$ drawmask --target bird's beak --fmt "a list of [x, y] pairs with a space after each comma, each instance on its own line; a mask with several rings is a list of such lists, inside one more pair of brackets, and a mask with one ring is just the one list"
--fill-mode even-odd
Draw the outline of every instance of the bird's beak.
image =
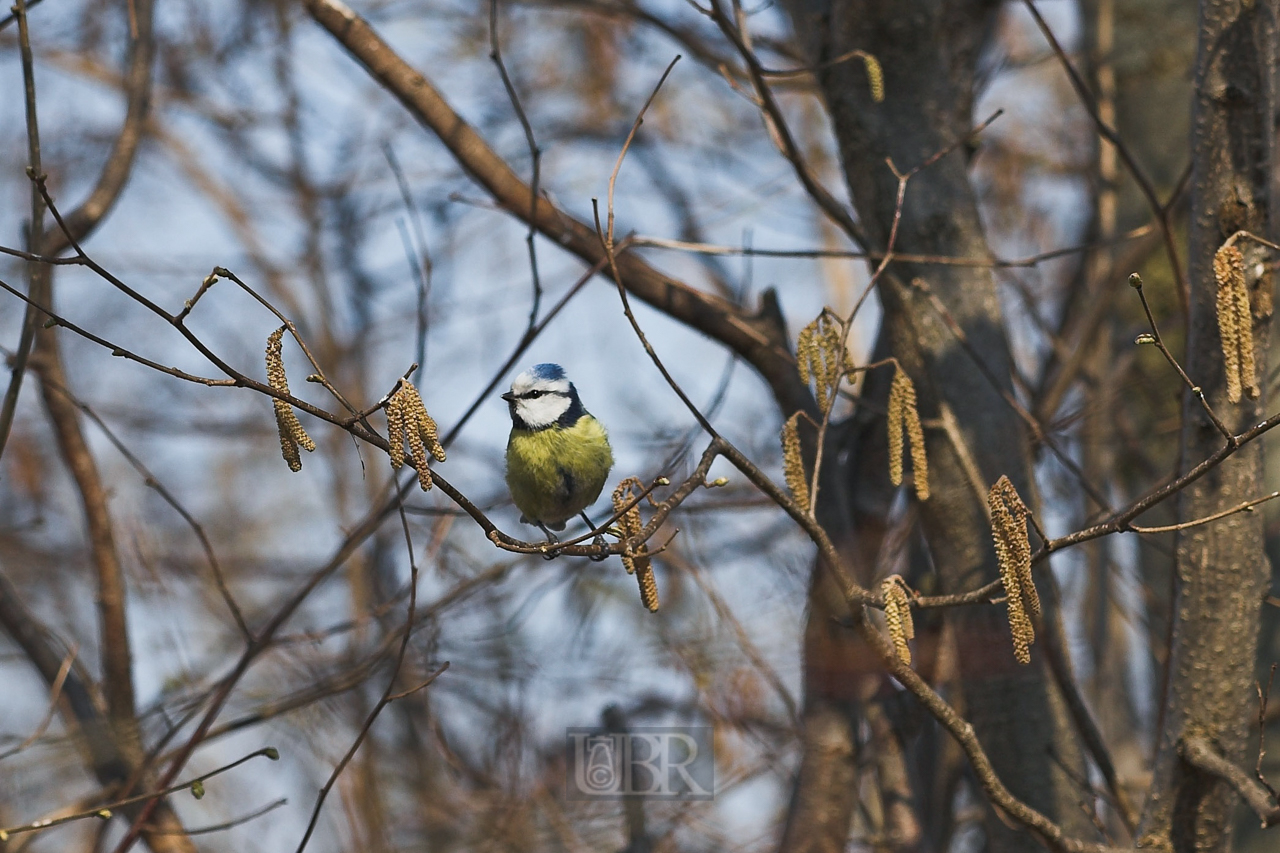
[[513, 403], [516, 399], [516, 396], [511, 392], [507, 392], [500, 395], [503, 400], [509, 403]]

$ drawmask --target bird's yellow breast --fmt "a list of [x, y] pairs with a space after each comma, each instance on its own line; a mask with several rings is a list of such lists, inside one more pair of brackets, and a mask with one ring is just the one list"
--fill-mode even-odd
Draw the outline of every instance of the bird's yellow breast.
[[528, 520], [559, 528], [564, 522], [589, 506], [599, 497], [614, 461], [605, 429], [594, 417], [585, 414], [571, 427], [564, 428], [557, 426], [535, 431], [514, 428], [511, 432], [506, 452], [507, 482], [516, 506]]

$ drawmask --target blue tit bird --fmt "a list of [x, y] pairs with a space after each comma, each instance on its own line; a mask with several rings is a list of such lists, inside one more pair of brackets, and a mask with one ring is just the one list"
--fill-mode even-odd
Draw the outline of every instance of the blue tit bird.
[[612, 467], [613, 458], [605, 427], [585, 409], [573, 384], [558, 364], [537, 364], [516, 377], [509, 392], [500, 396], [508, 403], [512, 424], [506, 455], [506, 480], [516, 507], [522, 512], [521, 521], [539, 526], [552, 542], [556, 540], [551, 530], [563, 530], [568, 520], [580, 514], [591, 530], [594, 526], [583, 511], [598, 499]]

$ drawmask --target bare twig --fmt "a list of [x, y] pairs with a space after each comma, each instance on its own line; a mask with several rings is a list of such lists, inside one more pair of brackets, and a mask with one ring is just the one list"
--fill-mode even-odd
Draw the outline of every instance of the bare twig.
[[248, 641], [252, 641], [252, 634], [242, 613], [229, 588], [211, 543], [202, 526], [182, 504], [120, 439], [92, 408], [77, 398], [67, 389], [59, 385], [54, 389], [67, 397], [78, 410], [98, 427], [116, 449], [142, 477], [145, 485], [156, 491], [167, 504], [176, 511], [193, 531], [208, 561], [215, 584], [243, 637]]
[[969, 357], [984, 378], [1031, 431], [1033, 437], [1049, 449], [1059, 461], [1074, 476], [1081, 486], [1099, 506], [1109, 511], [1111, 507], [1105, 496], [1090, 482], [1073, 458], [1058, 446], [1057, 442], [1044, 428], [1031, 412], [1002, 384], [976, 348], [971, 345], [966, 334], [952, 314], [933, 291], [930, 285], [922, 279], [916, 278], [910, 284], [925, 294], [931, 306], [943, 321], [949, 331]]
[[1188, 737], [1178, 744], [1178, 754], [1190, 765], [1226, 783], [1239, 794], [1260, 819], [1262, 828], [1266, 828], [1280, 823], [1280, 806], [1270, 792], [1241, 769], [1220, 755], [1209, 741], [1199, 737]]
[[[220, 833], [232, 828], [248, 823], [288, 803], [287, 798], [280, 798], [267, 805], [239, 817], [217, 824], [199, 827], [186, 830], [185, 835], [199, 835]], [[157, 834], [171, 834], [170, 831], [154, 828], [152, 829]]]
[[1280, 497], [1280, 491], [1276, 491], [1255, 499], [1243, 502], [1235, 506], [1204, 517], [1176, 524], [1152, 527], [1144, 527], [1132, 525], [1128, 528], [1135, 533], [1146, 534], [1173, 532], [1212, 522], [1242, 512], [1251, 511], [1254, 507]]
[[[410, 533], [401, 498], [397, 505], [408, 551], [410, 566], [409, 597], [406, 620], [401, 642], [387, 686], [382, 696], [368, 715], [355, 740], [334, 769], [319, 794], [306, 829], [296, 852], [302, 853], [315, 829], [325, 800], [337, 780], [366, 738], [379, 714], [393, 699], [393, 689], [401, 671], [411, 637], [417, 601], [418, 569]], [[449, 667], [446, 661], [439, 669], [413, 690], [419, 690], [431, 683]]]
[[834, 58], [813, 66], [806, 66], [790, 69], [770, 69], [761, 67], [760, 71], [764, 76], [778, 78], [799, 77], [814, 74], [819, 71], [831, 68], [856, 58], [866, 59], [869, 55], [866, 51], [859, 49], [852, 49]]
[[1137, 272], [1129, 275], [1129, 284], [1137, 291], [1151, 330], [1151, 343], [1157, 347], [1167, 361], [1176, 371], [1183, 382], [1197, 399], [1213, 424], [1230, 445], [1236, 440], [1232, 432], [1214, 412], [1200, 386], [1193, 382], [1164, 343], [1144, 291], [1141, 277]]
[[614, 194], [617, 178], [626, 154], [643, 121], [643, 116], [680, 58], [678, 54], [669, 64], [639, 112], [621, 149], [608, 183], [607, 208], [607, 228], [601, 229], [597, 200], [593, 199], [596, 231], [609, 263], [610, 269], [619, 293], [625, 315], [646, 352], [666, 381], [706, 432], [713, 437], [719, 437], [710, 423], [670, 374], [645, 336], [632, 312], [623, 279], [618, 270], [614, 241]]
[[[65, 328], [77, 335], [110, 351], [113, 356], [124, 358], [160, 372], [182, 380], [211, 387], [218, 386], [234, 386], [238, 384], [235, 379], [216, 379], [194, 375], [176, 368], [166, 366], [137, 354], [108, 340], [100, 337], [73, 323], [49, 309], [39, 306], [38, 311], [47, 318], [45, 324]], [[11, 285], [0, 279], [0, 288], [29, 306], [37, 304], [33, 300]]]
[[1089, 114], [1100, 135], [1112, 144], [1137, 184], [1161, 230], [1169, 262], [1178, 286], [1178, 294], [1181, 306], [1185, 314], [1190, 303], [1190, 287], [1183, 270], [1178, 254], [1177, 242], [1170, 221], [1170, 208], [1158, 199], [1153, 185], [1117, 132], [1102, 119], [1096, 102], [1080, 74], [1036, 7], [1034, 0], [1022, 0], [1066, 72], [1078, 98]]
[[56, 712], [65, 682], [70, 673], [78, 651], [78, 644], [73, 644], [67, 653], [50, 688], [48, 707], [44, 716], [41, 721], [28, 737], [13, 748], [0, 753], [0, 761], [16, 755], [29, 747], [41, 737], [51, 722]]
[[[1246, 444], [1260, 437], [1280, 425], [1280, 412], [1233, 437], [1235, 443], [1226, 443], [1217, 451], [1180, 476], [1152, 489], [1123, 509], [1111, 514], [1108, 518], [1098, 523], [1046, 542], [1032, 557], [1033, 565], [1043, 562], [1053, 552], [1115, 533], [1134, 530], [1132, 520], [1183, 489], [1217, 467]], [[986, 602], [1002, 587], [998, 580], [966, 593], [937, 596], [921, 596], [915, 601], [918, 607], [945, 607]], [[1241, 511], [1238, 506], [1231, 511]]]
[[1247, 239], [1274, 250], [1280, 251], [1280, 245], [1265, 239], [1245, 230], [1241, 230], [1232, 234], [1223, 244], [1225, 246], [1233, 246], [1239, 239]]
[[[2, 455], [10, 432], [23, 379], [34, 343], [39, 319], [38, 308], [50, 302], [50, 271], [29, 260], [28, 267], [29, 292], [32, 297], [25, 310], [18, 346], [12, 362], [11, 375], [0, 409], [0, 455]], [[28, 151], [28, 174], [34, 176], [42, 174], [34, 69], [25, 0], [16, 0], [11, 16], [18, 21], [18, 37], [24, 85], [25, 111]], [[33, 185], [31, 192], [31, 213], [27, 236], [27, 245], [30, 252], [37, 253], [43, 250], [44, 205], [42, 196]]]
[[719, 594], [714, 585], [703, 576], [703, 572], [696, 560], [683, 556], [673, 549], [663, 558], [686, 575], [690, 577], [707, 598], [719, 618], [727, 623], [738, 644], [751, 662], [773, 689], [781, 701], [794, 728], [799, 731], [802, 725], [801, 713], [798, 704], [774, 667], [769, 664], [745, 628], [737, 618], [728, 602]]
[[1267, 706], [1277, 667], [1277, 663], [1272, 663], [1269, 669], [1268, 683], [1264, 691], [1260, 683], [1255, 682], [1259, 700], [1258, 722], [1259, 726], [1258, 753], [1255, 765], [1255, 777], [1268, 791], [1273, 801], [1280, 802], [1280, 796], [1272, 785], [1268, 782], [1262, 769], [1262, 764], [1266, 753], [1265, 744], [1267, 721]]
[[[390, 144], [385, 144], [384, 153], [395, 179], [416, 237], [415, 256], [411, 258], [411, 266], [417, 288], [417, 309], [416, 362], [419, 366], [419, 380], [426, 366], [428, 311], [428, 302], [432, 286], [433, 265], [418, 208], [414, 202], [407, 179]], [[406, 230], [404, 234], [407, 252], [410, 244]]]
[[209, 772], [166, 788], [110, 802], [92, 809], [53, 819], [37, 821], [31, 823], [0, 829], [0, 842], [7, 841], [9, 837], [23, 833], [38, 832], [51, 827], [71, 822], [91, 818], [110, 819], [115, 811], [132, 804], [155, 799], [186, 790], [203, 792], [202, 782], [222, 774], [256, 757], [265, 756], [274, 761], [279, 759], [278, 751], [272, 747], [265, 747]]
[[[744, 246], [732, 246], [637, 235], [630, 239], [634, 247], [688, 252], [701, 255], [788, 258], [835, 258], [862, 259], [878, 262], [884, 258], [884, 252], [824, 249], [769, 249]], [[1144, 224], [1113, 240], [1064, 247], [1020, 258], [1005, 259], [996, 257], [974, 258], [895, 252], [894, 259], [902, 263], [980, 268], [1032, 268], [1049, 261], [1089, 251], [1101, 245], [1119, 244], [1142, 238], [1151, 233], [1153, 226]]]
[[[206, 743], [345, 692], [365, 683], [370, 673], [393, 653], [401, 634], [397, 631], [388, 634], [374, 651], [355, 664], [285, 697], [266, 702], [247, 713], [211, 728], [204, 739]], [[478, 591], [502, 579], [518, 564], [507, 560], [462, 581], [426, 608], [419, 607], [413, 628], [415, 632], [452, 606], [467, 599]], [[353, 630], [367, 623], [367, 617], [378, 618], [390, 610], [391, 606], [379, 608], [364, 618], [346, 621], [322, 631], [308, 632], [302, 635], [280, 636], [275, 643], [276, 647], [299, 642], [312, 643]], [[389, 601], [388, 605], [395, 606], [408, 595], [408, 587]], [[393, 694], [392, 702], [400, 698], [400, 694]]]
[[490, 0], [489, 33], [491, 50], [490, 57], [497, 67], [510, 101], [523, 130], [531, 159], [530, 204], [527, 220], [529, 224], [526, 240], [531, 272], [532, 300], [527, 324], [526, 335], [530, 334], [537, 324], [543, 292], [539, 276], [535, 240], [537, 231], [536, 224], [537, 200], [539, 194], [541, 151], [537, 144], [531, 124], [521, 104], [518, 94], [502, 59], [498, 33], [498, 0]]
[[860, 246], [870, 246], [867, 238], [847, 208], [816, 180], [806, 163], [790, 131], [783, 114], [765, 78], [764, 70], [754, 52], [746, 41], [747, 35], [740, 30], [722, 8], [722, 0], [712, 0], [708, 14], [734, 46], [746, 64], [771, 136], [784, 158], [792, 164], [798, 178], [808, 194], [826, 215]]
[[[0, 31], [10, 24], [18, 20], [19, 13], [15, 10], [0, 20]], [[28, 10], [40, 4], [43, 0], [32, 0], [26, 3], [24, 8]]]
[[[303, 352], [315, 373], [308, 377], [308, 381], [322, 385], [350, 413], [359, 419], [361, 413], [327, 378], [320, 363], [312, 353], [306, 341], [299, 332], [295, 323], [268, 300], [226, 268], [218, 266], [213, 269], [213, 275], [230, 280], [238, 286], [269, 311], [286, 327]], [[365, 421], [366, 428], [373, 432], [372, 426]]]

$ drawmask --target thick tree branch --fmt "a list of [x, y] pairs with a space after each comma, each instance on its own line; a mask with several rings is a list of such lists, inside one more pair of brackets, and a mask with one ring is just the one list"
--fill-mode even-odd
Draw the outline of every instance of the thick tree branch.
[[[449, 104], [431, 82], [397, 55], [360, 16], [336, 0], [302, 0], [307, 10], [364, 68], [445, 144], [463, 168], [506, 210], [594, 267], [606, 256], [593, 227], [554, 206], [545, 196], [532, 201], [530, 188]], [[783, 328], [766, 312], [753, 315], [722, 299], [697, 290], [652, 268], [635, 253], [624, 251], [617, 256], [618, 275], [628, 291], [654, 307], [726, 345], [750, 362], [765, 378], [781, 406], [788, 411], [813, 407], [809, 393], [799, 382]], [[535, 220], [529, 223], [531, 209]]]

